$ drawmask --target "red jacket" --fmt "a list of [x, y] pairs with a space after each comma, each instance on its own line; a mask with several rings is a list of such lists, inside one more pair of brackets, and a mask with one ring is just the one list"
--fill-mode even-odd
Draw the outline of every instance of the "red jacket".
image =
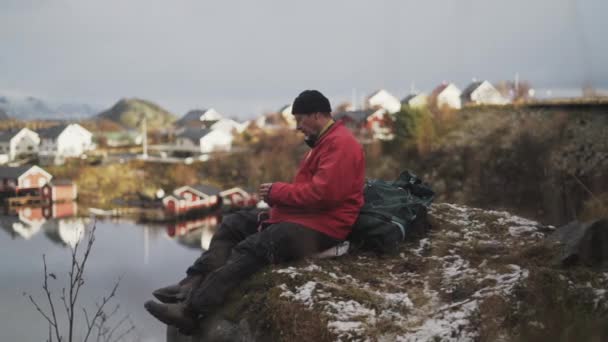
[[363, 191], [365, 171], [365, 163], [363, 151], [361, 146], [352, 134], [342, 123], [338, 122], [332, 125], [329, 129], [306, 155], [292, 183], [275, 182], [272, 186], [268, 198], [271, 207], [269, 223], [274, 223], [286, 221], [296, 223], [324, 233], [334, 238], [343, 240], [348, 236], [363, 204]]

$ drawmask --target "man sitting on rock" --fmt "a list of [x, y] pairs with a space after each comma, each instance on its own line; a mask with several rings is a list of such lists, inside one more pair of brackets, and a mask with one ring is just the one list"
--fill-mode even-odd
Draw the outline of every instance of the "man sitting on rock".
[[264, 220], [259, 220], [257, 211], [240, 211], [225, 218], [213, 238], [208, 249], [187, 271], [187, 277], [178, 283], [155, 291], [154, 296], [165, 304], [149, 301], [145, 303], [145, 308], [155, 317], [166, 324], [175, 326], [184, 333], [191, 333], [196, 327], [198, 319], [208, 317], [224, 300], [229, 291], [266, 265], [294, 260], [326, 250], [347, 238], [363, 204], [363, 192], [365, 164], [362, 148], [353, 135], [341, 122], [335, 123], [331, 116], [331, 107], [328, 99], [317, 90], [305, 90], [294, 100], [292, 108], [297, 124], [297, 130], [304, 133], [306, 142], [311, 148], [304, 158], [292, 183], [277, 182], [260, 184], [259, 195], [271, 206], [269, 216]]

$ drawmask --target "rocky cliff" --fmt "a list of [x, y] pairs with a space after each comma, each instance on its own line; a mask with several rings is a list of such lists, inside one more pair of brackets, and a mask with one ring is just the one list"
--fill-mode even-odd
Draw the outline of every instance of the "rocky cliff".
[[[379, 256], [356, 252], [334, 259], [309, 259], [293, 264], [272, 267], [255, 276], [233, 292], [229, 300], [215, 315], [201, 323], [201, 331], [192, 341], [541, 341], [599, 341], [608, 339], [608, 270], [572, 263], [567, 267], [560, 263], [561, 242], [547, 238], [556, 229], [505, 212], [485, 210], [443, 203], [433, 205], [430, 215], [432, 230], [427, 236], [403, 244], [397, 256]], [[190, 341], [169, 327], [167, 341]]]

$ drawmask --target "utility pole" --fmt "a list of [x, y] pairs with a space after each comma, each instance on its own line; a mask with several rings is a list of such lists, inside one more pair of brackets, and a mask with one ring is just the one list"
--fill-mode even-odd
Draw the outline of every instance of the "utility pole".
[[144, 116], [142, 123], [142, 136], [143, 152], [142, 157], [143, 159], [147, 159], [148, 158], [147, 147], [147, 128], [146, 119]]

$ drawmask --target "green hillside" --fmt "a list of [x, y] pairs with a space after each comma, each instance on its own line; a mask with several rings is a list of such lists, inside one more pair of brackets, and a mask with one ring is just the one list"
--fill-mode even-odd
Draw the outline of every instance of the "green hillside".
[[147, 127], [152, 129], [157, 128], [162, 128], [167, 127], [175, 120], [175, 116], [161, 107], [149, 101], [133, 98], [128, 99], [122, 99], [116, 103], [113, 107], [99, 114], [98, 118], [110, 120], [120, 124], [128, 128], [139, 128], [144, 117], [147, 119]]

